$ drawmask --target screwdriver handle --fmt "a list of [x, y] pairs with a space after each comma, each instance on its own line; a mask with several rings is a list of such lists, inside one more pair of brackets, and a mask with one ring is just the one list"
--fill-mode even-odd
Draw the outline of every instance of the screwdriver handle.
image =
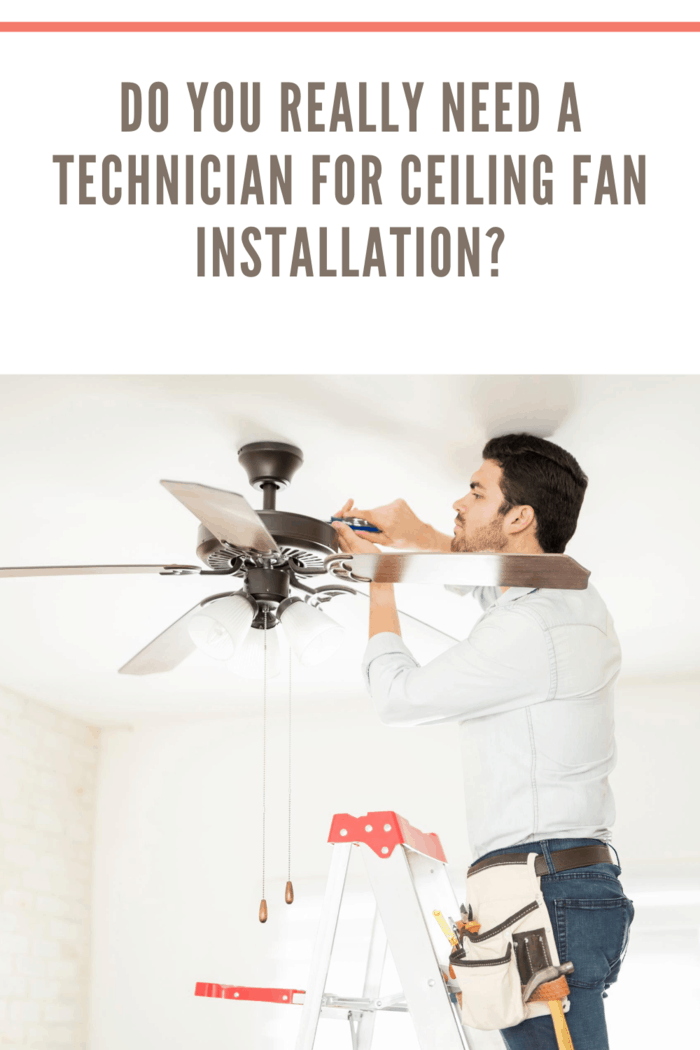
[[452, 946], [457, 947], [459, 943], [457, 938], [450, 929], [441, 911], [436, 909], [432, 912], [442, 931], [445, 935]]

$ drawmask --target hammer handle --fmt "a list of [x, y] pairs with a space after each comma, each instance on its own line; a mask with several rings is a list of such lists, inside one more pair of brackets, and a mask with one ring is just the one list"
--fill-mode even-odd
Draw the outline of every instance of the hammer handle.
[[552, 1016], [557, 1043], [559, 1050], [574, 1050], [573, 1044], [562, 1006], [561, 1000], [556, 999], [548, 1001], [548, 1005]]

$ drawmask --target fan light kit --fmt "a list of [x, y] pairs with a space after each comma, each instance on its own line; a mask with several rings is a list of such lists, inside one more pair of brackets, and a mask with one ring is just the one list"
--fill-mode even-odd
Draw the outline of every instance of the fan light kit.
[[205, 609], [191, 617], [188, 626], [189, 635], [196, 646], [210, 657], [226, 660], [233, 656], [236, 648], [247, 634], [256, 612], [256, 604], [244, 595], [231, 595], [216, 602], [211, 602]]
[[[262, 677], [261, 647], [262, 641], [260, 630], [253, 626], [257, 610], [255, 601], [243, 594], [233, 594], [207, 604], [202, 610], [191, 617], [188, 624], [188, 632], [193, 643], [208, 656], [228, 662], [233, 672], [247, 678]], [[278, 607], [277, 618], [297, 659], [304, 665], [311, 666], [331, 657], [342, 643], [344, 629], [319, 609], [312, 607], [296, 596], [284, 600]], [[274, 634], [268, 641], [268, 656], [267, 675], [272, 677], [279, 673], [278, 647]]]
[[[265, 892], [265, 807], [267, 678], [280, 674], [281, 660], [278, 626], [289, 643], [289, 738], [291, 743], [291, 652], [305, 665], [312, 666], [330, 658], [342, 643], [343, 629], [318, 606], [344, 595], [366, 601], [368, 596], [347, 583], [400, 582], [462, 586], [510, 586], [584, 590], [590, 572], [564, 554], [523, 555], [482, 552], [338, 554], [338, 535], [330, 522], [276, 509], [277, 492], [287, 487], [304, 460], [300, 449], [288, 443], [261, 441], [243, 445], [237, 456], [253, 488], [262, 493], [263, 507], [256, 512], [240, 494], [194, 483], [165, 480], [160, 483], [200, 521], [196, 551], [205, 568], [184, 564], [23, 567], [0, 568], [0, 578], [104, 574], [158, 574], [171, 577], [194, 574], [241, 579], [242, 589], [207, 596], [157, 636], [119, 670], [124, 675], [148, 675], [172, 670], [197, 648], [217, 661], [225, 661], [236, 675], [263, 680], [263, 844], [261, 922], [268, 920]], [[433, 636], [453, 642], [458, 640], [402, 612], [402, 617], [418, 623]], [[329, 574], [343, 581], [311, 587], [304, 579]], [[355, 531], [377, 531], [359, 518], [348, 522]], [[289, 904], [294, 898], [290, 869], [284, 899]], [[290, 743], [290, 810], [291, 814], [291, 747]], [[291, 839], [288, 859], [291, 870]]]

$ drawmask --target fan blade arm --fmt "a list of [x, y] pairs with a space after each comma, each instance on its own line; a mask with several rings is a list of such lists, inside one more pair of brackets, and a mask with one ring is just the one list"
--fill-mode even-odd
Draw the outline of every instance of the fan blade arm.
[[67, 576], [83, 575], [134, 574], [188, 575], [202, 572], [197, 566], [174, 564], [162, 564], [160, 565], [97, 565], [75, 566], [41, 566], [19, 567], [0, 567], [0, 578], [25, 577]]

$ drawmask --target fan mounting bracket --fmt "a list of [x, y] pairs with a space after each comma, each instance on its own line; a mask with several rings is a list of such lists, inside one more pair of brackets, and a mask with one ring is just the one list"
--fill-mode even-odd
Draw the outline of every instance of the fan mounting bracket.
[[265, 488], [273, 488], [273, 491], [289, 486], [294, 475], [303, 463], [303, 455], [301, 449], [291, 444], [273, 441], [257, 441], [242, 446], [238, 451], [239, 462], [246, 472], [252, 487], [266, 494]]

